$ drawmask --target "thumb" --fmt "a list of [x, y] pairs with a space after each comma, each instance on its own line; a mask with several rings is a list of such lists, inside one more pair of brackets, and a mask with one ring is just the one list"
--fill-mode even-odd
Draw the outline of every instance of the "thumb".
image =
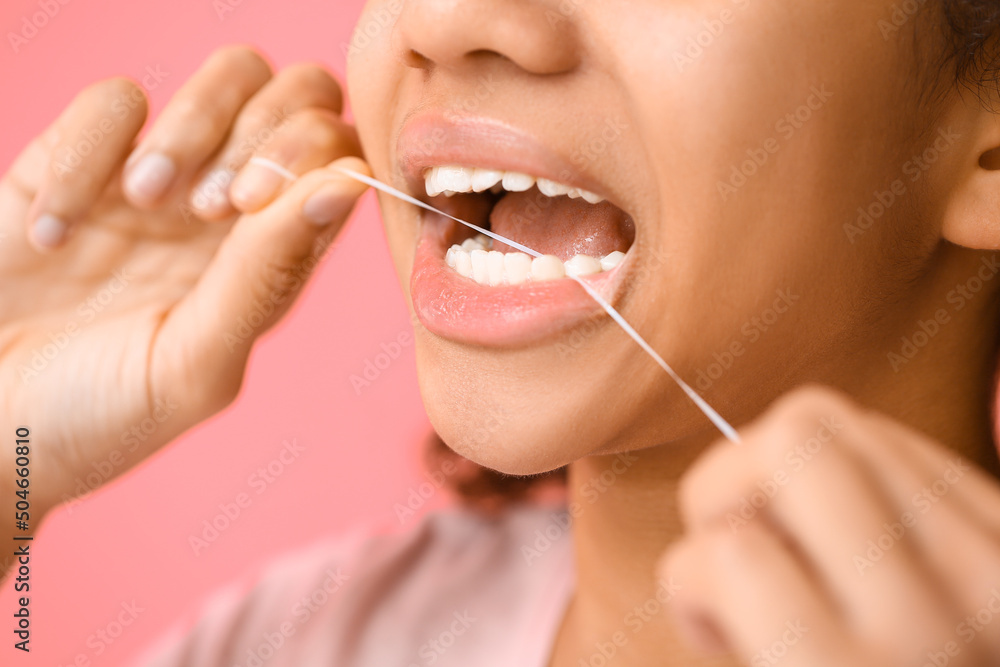
[[228, 403], [238, 392], [246, 360], [255, 339], [285, 315], [336, 234], [340, 231], [358, 199], [368, 187], [330, 168], [337, 165], [368, 175], [372, 172], [363, 160], [348, 156], [302, 176], [266, 208], [239, 218], [194, 288], [169, 314], [154, 345], [152, 376], [155, 392], [164, 388], [163, 379], [177, 379], [176, 372], [182, 372], [181, 383], [204, 395], [192, 397], [213, 412]]

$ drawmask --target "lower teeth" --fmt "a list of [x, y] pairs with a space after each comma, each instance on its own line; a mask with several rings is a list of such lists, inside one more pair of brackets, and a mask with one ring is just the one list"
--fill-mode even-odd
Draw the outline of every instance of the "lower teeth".
[[565, 262], [551, 254], [535, 258], [522, 252], [504, 253], [492, 250], [492, 239], [481, 234], [475, 238], [466, 240], [461, 245], [455, 244], [446, 253], [446, 263], [461, 275], [485, 286], [513, 285], [559, 279], [568, 276], [585, 276], [613, 270], [625, 256], [620, 250], [599, 258], [579, 254]]

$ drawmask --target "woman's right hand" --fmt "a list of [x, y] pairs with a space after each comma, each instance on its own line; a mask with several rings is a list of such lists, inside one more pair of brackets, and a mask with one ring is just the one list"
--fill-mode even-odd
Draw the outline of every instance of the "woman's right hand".
[[[274, 75], [260, 55], [240, 46], [216, 51], [180, 89], [137, 145], [135, 140], [147, 117], [143, 90], [125, 79], [105, 80], [82, 91], [52, 125], [23, 151], [0, 183], [0, 505], [0, 531], [25, 535], [14, 528], [15, 429], [30, 428], [30, 530], [49, 508], [123, 472], [191, 426], [225, 407], [237, 395], [252, 342], [284, 314], [365, 187], [325, 167], [334, 160], [368, 174], [354, 130], [340, 119], [342, 96], [336, 81], [318, 65], [294, 65]], [[248, 159], [256, 154], [300, 176], [294, 183]]]

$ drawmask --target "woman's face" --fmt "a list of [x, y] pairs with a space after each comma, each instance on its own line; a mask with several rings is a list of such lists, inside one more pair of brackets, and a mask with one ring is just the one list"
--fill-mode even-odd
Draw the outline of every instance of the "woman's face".
[[[349, 90], [365, 152], [377, 177], [439, 207], [560, 259], [627, 251], [618, 267], [588, 277], [673, 368], [735, 424], [750, 417], [778, 394], [808, 378], [849, 388], [877, 374], [891, 373], [884, 354], [913, 323], [911, 288], [939, 240], [932, 214], [940, 164], [959, 158], [958, 137], [928, 111], [912, 36], [918, 19], [894, 10], [891, 0], [803, 3], [796, 0], [466, 0], [374, 0], [367, 5], [349, 50]], [[480, 464], [511, 473], [543, 472], [589, 454], [637, 449], [712, 433], [712, 427], [663, 371], [569, 279], [490, 286], [462, 276], [445, 261], [447, 247], [471, 236], [462, 227], [385, 196], [381, 201], [392, 256], [418, 320], [417, 355], [421, 388], [432, 423], [449, 445]], [[451, 166], [510, 172], [509, 190], [519, 190], [518, 173], [594, 192], [604, 203], [528, 191], [428, 197], [426, 171]], [[519, 275], [516, 260], [504, 260], [500, 281]], [[459, 180], [436, 183], [437, 189], [468, 187]]]

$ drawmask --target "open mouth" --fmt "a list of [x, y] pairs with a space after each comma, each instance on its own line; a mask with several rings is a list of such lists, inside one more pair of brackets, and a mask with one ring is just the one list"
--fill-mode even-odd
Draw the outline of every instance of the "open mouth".
[[[597, 194], [554, 181], [518, 172], [450, 165], [428, 168], [424, 174], [426, 192], [442, 210], [458, 208], [470, 215], [466, 220], [541, 253], [543, 257], [534, 257], [463, 226], [457, 226], [446, 240], [450, 243], [445, 258], [447, 266], [461, 276], [484, 286], [494, 287], [555, 280], [573, 276], [588, 276], [612, 271], [621, 263], [635, 239], [635, 224], [624, 211]], [[457, 207], [441, 201], [440, 197], [456, 200]]]
[[[611, 187], [580, 171], [560, 151], [530, 133], [496, 119], [422, 109], [404, 122], [397, 144], [397, 161], [406, 189], [447, 215], [426, 211], [419, 213], [420, 229], [409, 286], [415, 315], [429, 332], [452, 341], [494, 347], [520, 347], [537, 344], [579, 326], [608, 317], [577, 280], [584, 281], [611, 304], [624, 295], [635, 254], [637, 227], [631, 216], [613, 202]], [[484, 236], [446, 216], [463, 220], [523, 246], [521, 250]], [[524, 247], [540, 254], [537, 258], [522, 251]]]

